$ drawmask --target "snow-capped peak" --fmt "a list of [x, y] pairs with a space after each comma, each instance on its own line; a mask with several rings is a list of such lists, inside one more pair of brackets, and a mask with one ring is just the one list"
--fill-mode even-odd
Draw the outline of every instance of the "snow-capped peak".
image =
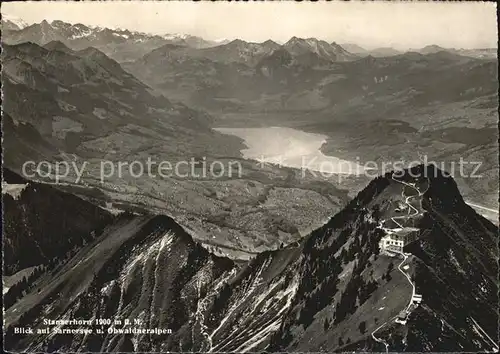
[[162, 35], [163, 38], [167, 40], [185, 39], [186, 39], [191, 36], [187, 34], [181, 34], [176, 33], [172, 34], [166, 34]]
[[29, 26], [26, 22], [18, 17], [8, 14], [2, 13], [2, 19], [7, 20], [13, 23], [21, 29], [25, 28], [25, 27]]

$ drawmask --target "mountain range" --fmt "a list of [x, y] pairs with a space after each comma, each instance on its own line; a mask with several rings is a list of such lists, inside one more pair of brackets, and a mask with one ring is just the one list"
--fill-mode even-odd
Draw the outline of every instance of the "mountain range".
[[[285, 43], [214, 42], [191, 36], [156, 35], [53, 21], [30, 25], [2, 18], [3, 163], [2, 196], [4, 232], [4, 344], [7, 351], [54, 352], [412, 352], [497, 352], [498, 315], [498, 228], [468, 205], [472, 201], [493, 207], [498, 200], [498, 60], [433, 46], [400, 54], [381, 47], [381, 56], [362, 52], [362, 48], [314, 39], [293, 37]], [[351, 161], [421, 160], [423, 155], [434, 161], [480, 161], [481, 178], [452, 177], [430, 162], [404, 170], [384, 171], [372, 180], [356, 175], [334, 179], [312, 177], [295, 168], [261, 164], [242, 156], [248, 147], [242, 139], [219, 133], [214, 127], [257, 127], [291, 127], [323, 136], [322, 153]], [[134, 176], [131, 170], [102, 179], [102, 162], [161, 161], [186, 161], [186, 156], [209, 162], [240, 162], [238, 178], [223, 171], [219, 177], [195, 178]], [[74, 171], [58, 182], [50, 172], [29, 180], [22, 172], [25, 161], [64, 162], [87, 166], [78, 183]], [[405, 240], [403, 249], [382, 247], [386, 241]], [[71, 319], [93, 321], [85, 326], [63, 322]], [[34, 333], [16, 333], [16, 328], [32, 328]], [[165, 333], [149, 333], [156, 328]]]
[[[496, 239], [497, 228], [465, 204], [453, 180], [434, 167], [420, 165], [403, 174], [391, 172], [374, 180], [345, 207], [324, 225], [296, 243], [277, 250], [260, 253], [248, 262], [240, 263], [212, 254], [203, 248], [180, 226], [168, 216], [122, 214], [116, 217], [66, 193], [25, 180], [9, 171], [5, 175], [6, 183], [28, 184], [19, 197], [3, 194], [10, 211], [5, 216], [7, 225], [17, 225], [17, 229], [6, 228], [7, 257], [33, 243], [15, 235], [51, 231], [31, 257], [22, 260], [8, 272], [37, 263], [34, 256], [52, 260], [43, 272], [30, 276], [29, 281], [6, 294], [13, 302], [5, 311], [6, 349], [12, 351], [139, 351], [143, 352], [188, 351], [212, 352], [307, 351], [494, 351], [499, 347], [492, 339], [499, 330], [495, 315], [498, 302]], [[404, 218], [404, 230], [412, 234], [412, 241], [405, 246], [403, 260], [389, 256], [379, 249], [379, 242], [396, 216], [395, 207], [409, 196], [417, 213]], [[82, 319], [114, 318], [113, 331], [101, 336], [96, 332], [107, 328], [100, 324], [77, 326], [59, 323], [59, 332], [46, 333], [36, 331], [45, 327], [43, 319]], [[413, 307], [404, 326], [393, 321], [412, 299], [412, 289], [400, 265], [404, 265], [423, 300], [422, 304]], [[35, 218], [48, 202], [52, 208], [65, 210], [64, 220], [52, 212], [41, 219]], [[72, 231], [70, 241], [59, 245], [56, 256], [47, 252], [70, 227]], [[134, 333], [131, 328], [152, 328], [169, 329], [164, 334]], [[36, 334], [13, 334], [14, 327], [31, 327]], [[82, 327], [94, 330], [88, 333], [63, 332]], [[125, 318], [138, 320], [135, 325], [123, 323]], [[83, 229], [80, 220], [88, 220]]]
[[[416, 160], [425, 155], [432, 160], [452, 162], [460, 156], [471, 161], [484, 161], [480, 169], [487, 179], [457, 179], [467, 198], [487, 198], [490, 206], [496, 205], [496, 190], [492, 176], [498, 175], [497, 162], [493, 154], [496, 149], [497, 130], [492, 118], [496, 116], [498, 84], [496, 58], [477, 58], [446, 50], [432, 51], [429, 47], [426, 54], [411, 52], [383, 57], [366, 56], [362, 58], [349, 57], [347, 61], [332, 60], [327, 52], [317, 51], [305, 40], [293, 39], [272, 51], [259, 50], [257, 55], [241, 56], [237, 50], [228, 55], [227, 47], [236, 48], [235, 44], [210, 48], [210, 55], [200, 55], [182, 47], [164, 46], [133, 62], [124, 63], [123, 67], [138, 78], [166, 95], [187, 105], [208, 111], [215, 117], [215, 124], [221, 126], [245, 126], [248, 116], [252, 116], [252, 126], [266, 125], [287, 126], [330, 136], [322, 151], [350, 160], [361, 158], [366, 161], [394, 161], [402, 158]], [[340, 53], [330, 44], [331, 53]], [[295, 43], [301, 43], [303, 51], [298, 50]]]
[[[213, 130], [213, 116], [163, 96], [122, 69], [120, 65], [95, 48], [76, 51], [67, 47], [61, 42], [52, 41], [43, 46], [32, 43], [3, 46], [3, 89], [4, 93], [3, 124], [5, 153], [4, 163], [19, 174], [25, 161], [51, 161], [86, 166], [80, 182], [75, 184], [77, 176], [74, 168], [63, 181], [68, 189], [101, 205], [113, 204], [115, 208], [129, 210], [147, 210], [158, 213], [167, 213], [194, 230], [199, 238], [215, 247], [229, 247], [227, 251], [246, 257], [256, 251], [275, 248], [300, 236], [298, 228], [307, 228], [322, 221], [326, 216], [326, 206], [336, 209], [347, 200], [347, 185], [365, 183], [348, 179], [343, 186], [294, 177], [298, 173], [273, 167], [262, 171], [253, 162], [242, 159], [238, 152], [243, 146], [241, 139], [225, 135]], [[242, 176], [223, 177], [234, 181], [227, 185], [221, 182], [219, 177], [192, 178], [159, 177], [156, 168], [152, 172], [154, 177], [134, 178], [127, 168], [119, 174], [117, 164], [121, 161], [140, 161], [145, 164], [148, 158], [157, 163], [166, 161], [173, 165], [183, 160], [193, 158], [206, 158], [207, 167], [213, 160], [241, 164]], [[105, 180], [101, 179], [102, 161], [112, 161], [115, 173]], [[309, 203], [305, 208], [290, 202], [296, 193], [308, 195]], [[273, 193], [274, 188], [292, 192], [282, 195]], [[49, 174], [42, 180], [53, 183], [53, 176]], [[276, 209], [276, 203], [285, 206], [285, 212]], [[189, 165], [185, 169], [189, 177]]]
[[[107, 137], [106, 148], [110, 148], [114, 135], [117, 140], [123, 139], [135, 129], [150, 137], [149, 143], [154, 144], [154, 136], [174, 134], [199, 135], [205, 132], [208, 137], [214, 134], [209, 127], [211, 119], [205, 114], [191, 109], [179, 103], [173, 103], [164, 97], [155, 93], [151, 89], [121, 68], [119, 64], [100, 51], [92, 47], [75, 51], [56, 41], [51, 41], [43, 47], [29, 42], [13, 46], [4, 44], [2, 53], [4, 105], [5, 123], [4, 127], [11, 136], [5, 140], [13, 153], [6, 156], [7, 162], [23, 161], [22, 151], [28, 148], [24, 145], [33, 143], [32, 139], [16, 139], [16, 135], [32, 129], [38, 131], [40, 144], [44, 141], [53, 148], [83, 156], [94, 156], [99, 149], [97, 142]], [[36, 153], [46, 151], [35, 147], [32, 151]], [[119, 150], [112, 153], [119, 154]]]
[[2, 24], [2, 31], [15, 31], [20, 30], [28, 26], [28, 24], [21, 19], [7, 14], [2, 13], [1, 26]]
[[[422, 48], [416, 49], [410, 49], [406, 52], [415, 52], [423, 54], [430, 54], [445, 51], [469, 57], [487, 59], [493, 59], [497, 58], [497, 48], [469, 49], [446, 48], [436, 45], [429, 45]], [[374, 57], [388, 57], [402, 54], [406, 51], [402, 51], [389, 47], [382, 47], [368, 50], [354, 43], [344, 43], [340, 45], [351, 53], [361, 57], [370, 55]]]
[[[113, 29], [87, 26], [82, 24], [71, 24], [58, 20], [49, 22], [45, 20], [40, 23], [19, 26], [7, 19], [2, 22], [4, 30], [3, 41], [8, 44], [17, 44], [28, 41], [42, 45], [52, 41], [60, 41], [72, 49], [79, 50], [91, 46], [102, 51], [112, 58], [120, 62], [130, 61], [138, 59], [152, 50], [167, 45], [177, 45], [191, 49], [205, 49], [207, 50], [190, 50], [188, 55], [232, 62], [243, 62], [249, 64], [254, 64], [261, 58], [281, 46], [271, 40], [260, 43], [250, 43], [238, 39], [233, 41], [210, 41], [199, 37], [188, 35], [156, 35], [120, 29]], [[282, 46], [296, 56], [315, 54], [318, 58], [328, 61], [341, 61], [352, 60], [356, 57], [335, 43], [328, 43], [314, 38], [302, 39], [293, 37]], [[208, 50], [207, 48], [218, 46], [216, 50]]]
[[1, 39], [7, 44], [18, 44], [24, 42], [31, 42], [44, 45], [52, 41], [59, 41], [76, 51], [92, 46], [106, 53], [109, 57], [121, 62], [137, 59], [152, 50], [168, 43], [185, 45], [197, 48], [203, 48], [218, 45], [218, 42], [205, 40], [199, 37], [187, 35], [155, 35], [121, 29], [114, 29], [91, 26], [87, 26], [83, 24], [71, 24], [58, 20], [49, 22], [45, 20], [22, 28], [18, 26], [13, 26], [11, 21], [5, 20], [2, 24], [4, 31]]
[[[160, 35], [150, 34], [122, 29], [113, 29], [81, 24], [72, 24], [57, 20], [49, 22], [45, 20], [40, 23], [29, 25], [20, 19], [4, 14], [2, 21], [3, 41], [10, 44], [17, 44], [22, 42], [29, 41], [43, 45], [54, 40], [60, 41], [74, 49], [83, 49], [89, 46], [98, 48], [114, 59], [120, 62], [134, 60], [154, 49], [167, 44], [176, 44], [193, 48], [200, 49], [224, 45], [231, 42], [227, 40], [213, 41], [190, 35], [170, 34]], [[329, 43], [313, 38], [301, 39], [293, 36], [283, 47], [297, 55], [312, 52], [321, 57], [336, 61], [346, 61], [370, 55], [376, 57], [384, 57], [402, 54], [405, 52], [388, 47], [384, 47], [368, 50], [354, 43], [346, 43], [339, 45], [334, 42]], [[280, 45], [271, 40], [261, 43], [251, 43], [240, 40], [233, 40], [231, 46], [223, 49], [231, 52], [223, 59], [231, 61], [245, 61], [245, 57], [259, 56], [263, 52], [269, 55], [268, 48], [277, 49]], [[418, 52], [422, 54], [434, 53], [440, 51], [447, 51], [462, 55], [480, 58], [496, 58], [497, 48], [471, 49], [444, 48], [436, 45], [429, 45], [420, 49], [409, 49], [408, 52]], [[207, 57], [217, 57], [217, 54], [210, 51], [205, 51]], [[234, 56], [239, 47], [241, 54]]]
[[[13, 149], [4, 158], [17, 172], [25, 159], [55, 159], [92, 158], [95, 165], [102, 159], [142, 158], [147, 154], [159, 158], [167, 153], [174, 161], [187, 154], [198, 156], [234, 156], [243, 146], [241, 140], [213, 132], [212, 126], [250, 126], [269, 125], [288, 126], [328, 136], [322, 152], [350, 160], [358, 158], [373, 161], [397, 160], [403, 156], [417, 161], [423, 155], [438, 161], [454, 161], [461, 157], [473, 161], [483, 161], [480, 170], [484, 179], [456, 179], [464, 196], [475, 204], [481, 199], [491, 208], [495, 205], [498, 186], [496, 127], [491, 118], [497, 116], [497, 60], [473, 58], [445, 51], [427, 54], [412, 52], [381, 58], [370, 56], [359, 58], [350, 55], [340, 46], [315, 39], [293, 38], [283, 45], [274, 42], [250, 43], [239, 40], [209, 48], [191, 45], [178, 36], [154, 36], [122, 30], [100, 29], [54, 21], [26, 26], [23, 31], [4, 32], [2, 39], [5, 43], [24, 42], [17, 45], [4, 44], [4, 130], [10, 132], [4, 142]], [[179, 181], [168, 181], [188, 195], [194, 194], [211, 206], [201, 212], [199, 230], [204, 229], [214, 210], [220, 210], [225, 219], [223, 227], [230, 225], [231, 233], [227, 241], [234, 246], [241, 236], [239, 213], [227, 217], [231, 202], [212, 201], [211, 194], [224, 195], [215, 181], [205, 190], [206, 184], [193, 190], [192, 181], [180, 188]], [[325, 199], [317, 192], [323, 188], [311, 181], [289, 183], [274, 171], [263, 179], [246, 161], [240, 160], [251, 172], [248, 179], [261, 183], [291, 187], [297, 185], [314, 194], [314, 213], [325, 215]], [[159, 194], [156, 186], [144, 185], [139, 188], [144, 191], [135, 203], [137, 207], [168, 208], [173, 214], [180, 204], [190, 205], [177, 197], [165, 204]], [[140, 57], [146, 50], [139, 50], [132, 56], [140, 59], [118, 63], [105, 53], [124, 58], [121, 51], [112, 49], [118, 43], [136, 48], [135, 42], [146, 43], [150, 39], [160, 46]], [[270, 225], [278, 216], [273, 213], [262, 220], [254, 245], [281, 237]], [[346, 189], [359, 189], [365, 182], [332, 187], [329, 207], [334, 208], [345, 202]], [[135, 189], [126, 184], [120, 189], [122, 201], [130, 202], [126, 192]], [[93, 184], [98, 180], [97, 170], [91, 170], [87, 182]], [[298, 221], [295, 215], [286, 222], [285, 230]], [[256, 193], [265, 198], [269, 186]], [[254, 192], [245, 197], [254, 206]], [[91, 44], [100, 48], [78, 49]], [[52, 36], [64, 40], [47, 42]], [[218, 215], [214, 229], [221, 227]], [[29, 37], [40, 44], [28, 43]], [[108, 189], [116, 193], [113, 183]], [[290, 205], [286, 198], [282, 206]], [[239, 244], [237, 248], [251, 249]]]

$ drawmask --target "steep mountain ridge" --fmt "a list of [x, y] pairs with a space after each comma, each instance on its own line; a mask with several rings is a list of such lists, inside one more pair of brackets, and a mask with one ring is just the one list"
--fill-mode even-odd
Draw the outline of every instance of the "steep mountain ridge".
[[[20, 127], [28, 125], [34, 128], [46, 143], [67, 153], [76, 153], [82, 156], [93, 156], [96, 146], [88, 143], [112, 135], [127, 135], [131, 129], [141, 130], [152, 138], [149, 142], [153, 145], [159, 134], [167, 136], [174, 134], [187, 137], [204, 135], [209, 138], [214, 135], [210, 128], [211, 119], [207, 114], [190, 109], [182, 104], [174, 103], [155, 92], [126, 71], [115, 61], [111, 59], [98, 49], [91, 47], [75, 52], [59, 41], [52, 41], [44, 47], [31, 43], [24, 43], [13, 46], [3, 45], [3, 69], [4, 113], [9, 116], [14, 124], [7, 124], [4, 128], [18, 131], [7, 137], [9, 146], [19, 146], [31, 143], [30, 139], [22, 139]], [[17, 149], [11, 148], [5, 156], [11, 168], [20, 168], [21, 158], [15, 156]], [[29, 159], [34, 160], [36, 154]]]
[[20, 30], [28, 26], [26, 22], [19, 18], [8, 14], [2, 13], [2, 17], [1, 21], [2, 31], [15, 31]]
[[296, 37], [294, 36], [282, 46], [283, 48], [290, 52], [294, 57], [300, 58], [305, 55], [312, 53], [316, 55], [318, 59], [324, 62], [334, 62], [351, 61], [357, 59], [357, 56], [347, 51], [335, 42], [329, 43], [325, 41], [314, 38], [309, 38], [305, 39]]
[[[260, 107], [273, 110], [283, 108], [287, 101], [307, 109], [309, 95], [313, 95], [312, 99], [321, 94], [316, 86], [329, 70], [334, 70], [336, 63], [358, 59], [339, 46], [315, 39], [301, 39], [294, 37], [283, 46], [271, 41], [260, 43], [251, 43], [240, 40], [235, 40], [227, 44], [205, 49], [195, 49], [182, 46], [166, 45], [155, 50], [134, 62], [125, 63], [124, 68], [152, 86], [170, 97], [174, 97], [190, 105], [214, 112], [225, 111], [240, 111]], [[319, 102], [327, 102], [321, 97], [317, 97]], [[311, 94], [304, 91], [313, 91]]]
[[[292, 56], [297, 63], [307, 66], [329, 65], [333, 62], [342, 61], [350, 61], [358, 58], [335, 43], [330, 44], [324, 41], [313, 38], [303, 39], [294, 37], [283, 45], [281, 45], [271, 40], [260, 43], [249, 42], [238, 39], [232, 41], [228, 43], [208, 48], [192, 48], [181, 43], [167, 44], [152, 51], [137, 62], [152, 64], [163, 59], [170, 59], [179, 60], [196, 59], [200, 60], [207, 59], [215, 63], [232, 64], [237, 63], [252, 67], [257, 65], [268, 57], [273, 55], [273, 52], [285, 50]], [[127, 63], [128, 67], [133, 67], [133, 63]]]
[[[215, 246], [230, 247], [231, 252], [245, 258], [253, 252], [276, 248], [288, 238], [299, 237], [298, 227], [311, 222], [306, 209], [323, 210], [315, 214], [320, 223], [326, 215], [325, 205], [339, 208], [346, 196], [345, 187], [328, 186], [326, 197], [319, 193], [325, 190], [320, 184], [296, 178], [291, 183], [289, 171], [281, 171], [276, 166], [262, 172], [254, 162], [240, 158], [239, 152], [243, 147], [242, 140], [213, 130], [213, 116], [190, 108], [170, 97], [166, 98], [123, 70], [119, 64], [97, 49], [72, 50], [60, 42], [50, 42], [44, 48], [30, 42], [4, 48], [3, 56], [4, 124], [4, 164], [20, 174], [24, 163], [29, 162], [27, 172], [36, 180], [54, 182], [56, 163], [69, 164], [69, 174], [58, 181], [68, 184], [68, 189], [84, 194], [94, 194], [92, 187], [101, 191], [96, 199], [113, 204], [119, 208], [121, 204], [160, 214], [165, 213], [196, 230], [198, 236]], [[306, 207], [287, 202], [293, 195], [308, 193], [310, 201]], [[192, 172], [190, 160], [206, 158], [206, 163]], [[159, 174], [157, 165], [171, 163], [171, 169]], [[274, 214], [275, 203], [284, 205], [285, 213]], [[265, 202], [268, 194], [279, 199], [271, 203]], [[219, 163], [224, 163], [223, 176], [219, 175]], [[32, 173], [39, 162], [43, 162], [37, 173]], [[129, 164], [138, 160], [142, 165], [133, 167]], [[214, 233], [222, 233], [220, 239], [214, 240]], [[84, 173], [78, 178], [75, 166]], [[148, 158], [152, 163], [148, 173]], [[215, 167], [216, 173], [211, 173], [211, 166]], [[239, 169], [240, 174], [230, 164]], [[178, 176], [176, 166], [180, 168]]]
[[[254, 66], [257, 62], [282, 46], [271, 40], [260, 43], [247, 42], [242, 40], [237, 39], [227, 43], [207, 48], [196, 48], [180, 43], [169, 43], [150, 52], [137, 61], [147, 63], [153, 62], [164, 59], [166, 64], [172, 64], [168, 61], [180, 61], [197, 60], [201, 62], [210, 62], [229, 65], [234, 64], [243, 64], [247, 66]], [[127, 63], [128, 67], [133, 63]]]
[[2, 32], [5, 31], [17, 31], [21, 29], [16, 23], [7, 19], [3, 19], [3, 17], [1, 23]]
[[237, 62], [252, 66], [256, 63], [263, 57], [280, 47], [280, 45], [273, 41], [269, 40], [262, 43], [252, 43], [241, 40], [235, 40], [226, 44], [201, 50], [199, 55], [215, 61], [232, 63], [230, 62]]
[[[490, 251], [478, 256], [495, 245], [496, 228], [464, 203], [453, 180], [433, 167], [418, 166], [403, 174], [389, 173], [374, 180], [324, 226], [314, 231], [300, 242], [275, 251], [261, 253], [247, 263], [238, 265], [227, 259], [214, 256], [192, 241], [191, 237], [168, 217], [139, 216], [121, 229], [105, 231], [96, 248], [81, 251], [52, 278], [43, 278], [44, 290], [39, 294], [29, 294], [6, 311], [7, 337], [13, 349], [108, 351], [296, 351], [383, 350], [385, 342], [389, 350], [410, 351], [437, 350], [446, 346], [446, 350], [490, 350], [496, 348], [486, 336], [493, 337], [496, 330], [494, 311], [497, 285], [494, 279], [497, 255]], [[164, 328], [172, 332], [159, 335], [110, 332], [106, 335], [13, 335], [13, 326], [32, 323], [39, 328], [40, 318], [95, 318], [103, 315], [116, 319], [139, 318], [143, 328]], [[415, 240], [405, 247], [405, 252], [413, 252], [402, 261], [380, 252], [378, 244], [396, 218], [415, 234]], [[395, 316], [406, 307], [412, 296], [412, 289], [401, 266], [405, 262], [419, 292], [423, 294], [423, 303], [411, 311], [406, 325], [393, 323]], [[397, 214], [393, 209], [404, 200], [415, 213]], [[71, 279], [87, 279], [78, 289], [70, 287]], [[446, 287], [453, 290], [448, 297], [434, 291]], [[461, 303], [468, 303], [467, 311], [453, 309]], [[433, 253], [436, 249], [448, 246], [450, 252]], [[462, 288], [464, 280], [474, 288]], [[439, 330], [435, 323], [445, 323]]]
[[218, 45], [218, 42], [208, 41], [196, 36], [162, 35], [144, 33], [125, 29], [116, 29], [88, 26], [80, 23], [76, 24], [71, 24], [63, 21], [57, 20], [50, 22], [44, 21], [27, 26], [23, 28], [11, 26], [6, 28], [2, 36], [2, 42], [13, 45], [25, 42], [33, 42], [40, 45], [44, 45], [52, 41], [60, 41], [69, 47], [75, 50], [80, 50], [89, 47], [95, 47], [101, 50], [110, 57], [120, 62], [135, 60], [152, 50], [168, 43], [175, 44], [180, 44], [196, 48], [203, 48]]
[[[332, 115], [338, 120], [375, 115], [399, 117], [409, 115], [405, 110], [425, 109], [437, 101], [447, 103], [460, 102], [479, 97], [487, 98], [496, 92], [495, 74], [497, 61], [478, 59], [444, 51], [425, 55], [417, 53], [407, 53], [380, 58], [370, 56], [342, 61], [332, 59], [340, 52], [330, 44], [312, 39], [308, 45], [307, 40], [296, 38], [260, 57], [254, 57], [254, 64], [230, 62], [231, 56], [226, 59], [207, 58], [188, 48], [166, 46], [124, 66], [131, 73], [158, 90], [189, 104], [213, 112], [229, 112], [237, 114], [244, 112], [258, 113], [273, 112], [308, 112], [314, 117], [301, 119], [314, 125], [320, 120], [331, 121]], [[225, 46], [207, 49], [215, 53]], [[330, 49], [323, 48], [328, 44]]]
[[[422, 214], [413, 220], [412, 226], [418, 229], [415, 241], [405, 247], [405, 252], [412, 254], [410, 268], [417, 292], [423, 295], [423, 303], [409, 315], [407, 327], [391, 322], [406, 305], [397, 293], [405, 286], [405, 280], [389, 266], [387, 275], [392, 279], [384, 286], [378, 279], [377, 285], [369, 288], [373, 292], [368, 299], [362, 295], [368, 285], [373, 284], [366, 276], [371, 272], [380, 272], [380, 265], [373, 267], [377, 260], [373, 255], [378, 253], [376, 243], [385, 229], [375, 226], [389, 210], [388, 206], [396, 201], [388, 197], [387, 192], [394, 188], [394, 176], [387, 175], [371, 183], [351, 204], [371, 210], [368, 235], [362, 234], [361, 253], [356, 259], [351, 278], [337, 304], [345, 305], [310, 313], [312, 304], [321, 303], [319, 310], [325, 306], [325, 297], [333, 297], [336, 284], [335, 277], [329, 282], [317, 283], [315, 291], [291, 312], [273, 341], [272, 349], [287, 350], [326, 350], [337, 346], [345, 351], [377, 351], [385, 349], [380, 343], [358, 336], [357, 340], [352, 337], [352, 329], [359, 327], [362, 334], [377, 333], [377, 338], [384, 338], [390, 350], [415, 352], [444, 350], [485, 351], [495, 350], [498, 346], [483, 334], [478, 334], [478, 327], [493, 339], [498, 330], [496, 311], [498, 299], [498, 284], [495, 278], [498, 255], [496, 249], [497, 228], [476, 213], [464, 203], [452, 178], [431, 166], [425, 170], [420, 166], [412, 169], [412, 175], [428, 176], [426, 181], [409, 178], [396, 178], [402, 182], [412, 183], [426, 190], [421, 201]], [[311, 248], [318, 264], [328, 263], [330, 255], [338, 252], [335, 244], [320, 238]], [[401, 279], [396, 288], [388, 288], [397, 275]], [[384, 319], [381, 315], [391, 307], [392, 313]], [[302, 317], [306, 320], [301, 331], [301, 320], [297, 324], [296, 319]], [[406, 304], [411, 297], [411, 288], [407, 288]], [[349, 214], [349, 206], [331, 220], [345, 213]], [[480, 324], [474, 323], [470, 318], [481, 319]], [[308, 284], [316, 278], [312, 276], [306, 279]], [[347, 321], [348, 326], [343, 326], [343, 321]]]

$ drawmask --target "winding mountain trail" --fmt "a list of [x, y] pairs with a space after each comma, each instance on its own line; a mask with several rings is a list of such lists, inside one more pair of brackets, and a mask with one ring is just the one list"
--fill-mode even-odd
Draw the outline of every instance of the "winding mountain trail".
[[[404, 252], [399, 252], [395, 251], [395, 252], [400, 254], [404, 257], [403, 258], [402, 262], [398, 265], [397, 269], [404, 275], [412, 287], [412, 294], [410, 298], [408, 306], [404, 309], [404, 311], [408, 311], [412, 303], [412, 300], [415, 294], [415, 287], [411, 279], [401, 268], [401, 267], [406, 261], [408, 257], [408, 255], [403, 253]], [[386, 351], [387, 353], [388, 351], [388, 345], [386, 341], [385, 341], [381, 338], [376, 337], [375, 333], [378, 331], [388, 323], [392, 322], [393, 320], [397, 318], [399, 314], [385, 322], [371, 333], [372, 338], [376, 341], [385, 345]]]
[[[388, 352], [388, 343], [386, 342], [382, 339], [375, 336], [375, 333], [388, 323], [390, 321], [386, 321], [371, 333], [372, 338], [377, 342], [384, 344], [386, 353]], [[392, 321], [392, 320], [393, 319], [389, 320]]]
[[404, 272], [401, 268], [402, 265], [404, 264], [408, 257], [408, 254], [406, 254], [402, 252], [394, 251], [397, 253], [402, 255], [403, 257], [403, 261], [398, 265], [398, 269], [406, 278], [412, 287], [412, 295], [410, 299], [409, 303], [405, 310], [406, 311], [408, 311], [412, 303], [412, 300], [415, 294], [415, 286], [408, 274]]
[[[410, 202], [411, 198], [420, 197], [428, 190], [421, 192], [418, 188], [411, 184], [406, 182], [395, 179], [394, 176], [391, 176], [392, 180], [398, 183], [402, 184], [411, 188], [415, 190], [419, 195], [407, 196], [404, 195], [404, 187], [401, 193], [401, 197], [405, 198], [405, 203], [408, 207], [408, 214], [400, 216], [393, 217], [389, 218], [397, 225], [401, 228], [405, 228], [396, 219], [400, 220], [401, 219], [408, 220], [406, 219], [412, 218], [420, 214], [420, 211], [413, 206]], [[411, 306], [413, 298], [415, 294], [415, 286], [411, 279], [409, 275], [400, 268], [405, 263], [408, 258], [408, 254], [403, 253], [405, 252], [393, 251], [403, 256], [403, 259], [398, 266], [397, 269], [403, 274], [410, 284], [412, 288], [412, 293], [408, 304], [404, 311], [408, 311]], [[377, 342], [384, 344], [387, 352], [388, 352], [388, 343], [381, 338], [379, 338], [374, 334], [378, 331], [387, 324], [391, 322], [398, 317], [398, 314], [382, 324], [376, 329], [371, 333], [372, 338]], [[394, 233], [393, 229], [381, 227], [384, 231], [390, 233]], [[381, 221], [380, 226], [381, 226], [389, 219], [385, 219]], [[413, 211], [412, 215], [409, 211]], [[430, 185], [429, 180], [427, 185]]]

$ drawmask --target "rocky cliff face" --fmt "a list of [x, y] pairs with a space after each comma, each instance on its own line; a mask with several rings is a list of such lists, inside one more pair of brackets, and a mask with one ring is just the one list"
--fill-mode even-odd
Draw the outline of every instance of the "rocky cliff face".
[[[374, 180], [343, 210], [300, 242], [275, 251], [262, 253], [247, 263], [237, 264], [228, 259], [214, 256], [192, 240], [191, 236], [167, 216], [137, 216], [117, 222], [104, 230], [103, 235], [85, 247], [55, 273], [41, 276], [38, 285], [41, 291], [28, 293], [5, 312], [8, 350], [63, 351], [214, 351], [233, 352], [256, 351], [348, 351], [352, 350], [397, 351], [478, 351], [496, 349], [491, 340], [497, 332], [496, 306], [497, 298], [496, 228], [464, 203], [453, 180], [434, 168], [419, 166], [412, 170], [417, 177], [389, 173]], [[44, 328], [42, 319], [87, 319], [110, 318], [116, 330], [108, 331], [109, 325], [91, 325], [92, 334], [14, 334], [14, 327]], [[386, 233], [400, 233], [406, 231], [413, 233], [413, 241], [406, 246], [404, 260], [380, 251], [378, 243]], [[416, 284], [416, 292], [423, 296], [422, 304], [411, 308], [406, 325], [395, 323], [394, 319], [409, 303], [412, 296], [412, 285], [409, 278]], [[133, 333], [132, 328], [169, 330], [164, 334]], [[406, 203], [407, 210], [402, 215], [394, 206]], [[125, 324], [125, 319], [136, 320], [137, 324]], [[67, 325], [59, 328], [68, 329], [79, 327]]]

